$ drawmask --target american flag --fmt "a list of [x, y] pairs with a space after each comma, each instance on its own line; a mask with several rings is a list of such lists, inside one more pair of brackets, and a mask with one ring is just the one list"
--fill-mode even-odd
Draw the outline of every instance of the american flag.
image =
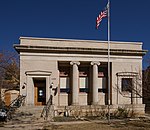
[[96, 20], [96, 28], [98, 29], [99, 26], [101, 21], [102, 21], [103, 18], [107, 16], [107, 8], [103, 11], [101, 11]]

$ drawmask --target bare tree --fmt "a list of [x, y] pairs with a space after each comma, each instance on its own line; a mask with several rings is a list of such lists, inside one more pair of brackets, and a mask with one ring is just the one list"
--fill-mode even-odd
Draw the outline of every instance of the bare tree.
[[118, 96], [121, 95], [123, 97], [132, 99], [131, 100], [131, 104], [134, 104], [135, 100], [135, 99], [140, 98], [142, 98], [143, 97], [142, 92], [142, 75], [141, 71], [137, 72], [119, 72], [116, 74], [117, 78], [117, 83], [114, 87], [114, 88], [116, 91]]
[[[118, 94], [119, 95], [123, 96], [121, 97], [129, 98], [131, 99], [131, 103], [132, 105], [134, 101], [139, 98], [143, 99], [144, 103], [147, 103], [148, 100], [150, 103], [150, 67], [146, 68], [148, 69], [142, 71], [136, 72], [120, 72], [116, 74], [117, 76], [117, 83], [115, 87], [114, 85], [114, 88]], [[129, 94], [126, 94], [127, 93]]]
[[18, 60], [19, 61], [17, 56], [16, 53], [8, 52], [4, 51], [0, 51], [0, 102], [2, 102], [1, 97], [2, 97], [1, 93], [1, 89], [4, 88], [7, 90], [14, 89], [19, 89], [19, 76], [20, 78], [19, 73], [20, 73], [19, 70], [19, 64]]
[[150, 105], [150, 66], [148, 67], [144, 70], [143, 71], [143, 101], [145, 104], [149, 103]]

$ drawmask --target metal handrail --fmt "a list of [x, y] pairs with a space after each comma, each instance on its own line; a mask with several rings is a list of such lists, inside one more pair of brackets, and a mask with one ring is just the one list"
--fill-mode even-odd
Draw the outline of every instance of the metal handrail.
[[25, 99], [26, 96], [20, 95], [10, 103], [9, 107], [20, 107]]
[[[52, 98], [53, 98], [51, 94], [50, 97], [48, 101], [44, 107], [41, 114], [41, 117], [45, 117], [43, 118], [46, 119], [47, 121], [47, 119], [49, 116], [49, 114], [52, 118], [53, 116], [53, 111]], [[50, 112], [51, 112], [51, 113], [50, 114]]]
[[11, 119], [12, 114], [15, 110], [15, 109], [20, 107], [25, 99], [26, 96], [20, 95], [10, 103], [9, 108], [7, 112], [7, 118], [10, 119]]

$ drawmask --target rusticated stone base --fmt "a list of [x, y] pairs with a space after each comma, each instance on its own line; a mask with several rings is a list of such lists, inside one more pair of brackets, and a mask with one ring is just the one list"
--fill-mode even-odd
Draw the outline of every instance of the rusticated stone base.
[[[81, 106], [77, 105], [79, 106], [62, 106], [56, 107], [54, 108], [55, 114], [55, 116], [100, 116], [108, 113], [108, 105], [91, 105]], [[145, 113], [145, 104], [121, 104], [117, 105], [110, 105], [110, 113], [112, 114], [118, 111], [120, 110], [118, 109], [126, 110], [127, 113], [128, 111], [128, 116], [135, 114], [134, 115], [134, 116], [139, 117], [143, 116]]]

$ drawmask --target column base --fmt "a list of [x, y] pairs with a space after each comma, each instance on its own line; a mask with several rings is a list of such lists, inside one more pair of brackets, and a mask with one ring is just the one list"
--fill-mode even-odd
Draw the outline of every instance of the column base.
[[78, 103], [73, 103], [70, 105], [74, 106], [78, 106], [80, 104]]
[[92, 102], [91, 105], [99, 105], [98, 102]]

